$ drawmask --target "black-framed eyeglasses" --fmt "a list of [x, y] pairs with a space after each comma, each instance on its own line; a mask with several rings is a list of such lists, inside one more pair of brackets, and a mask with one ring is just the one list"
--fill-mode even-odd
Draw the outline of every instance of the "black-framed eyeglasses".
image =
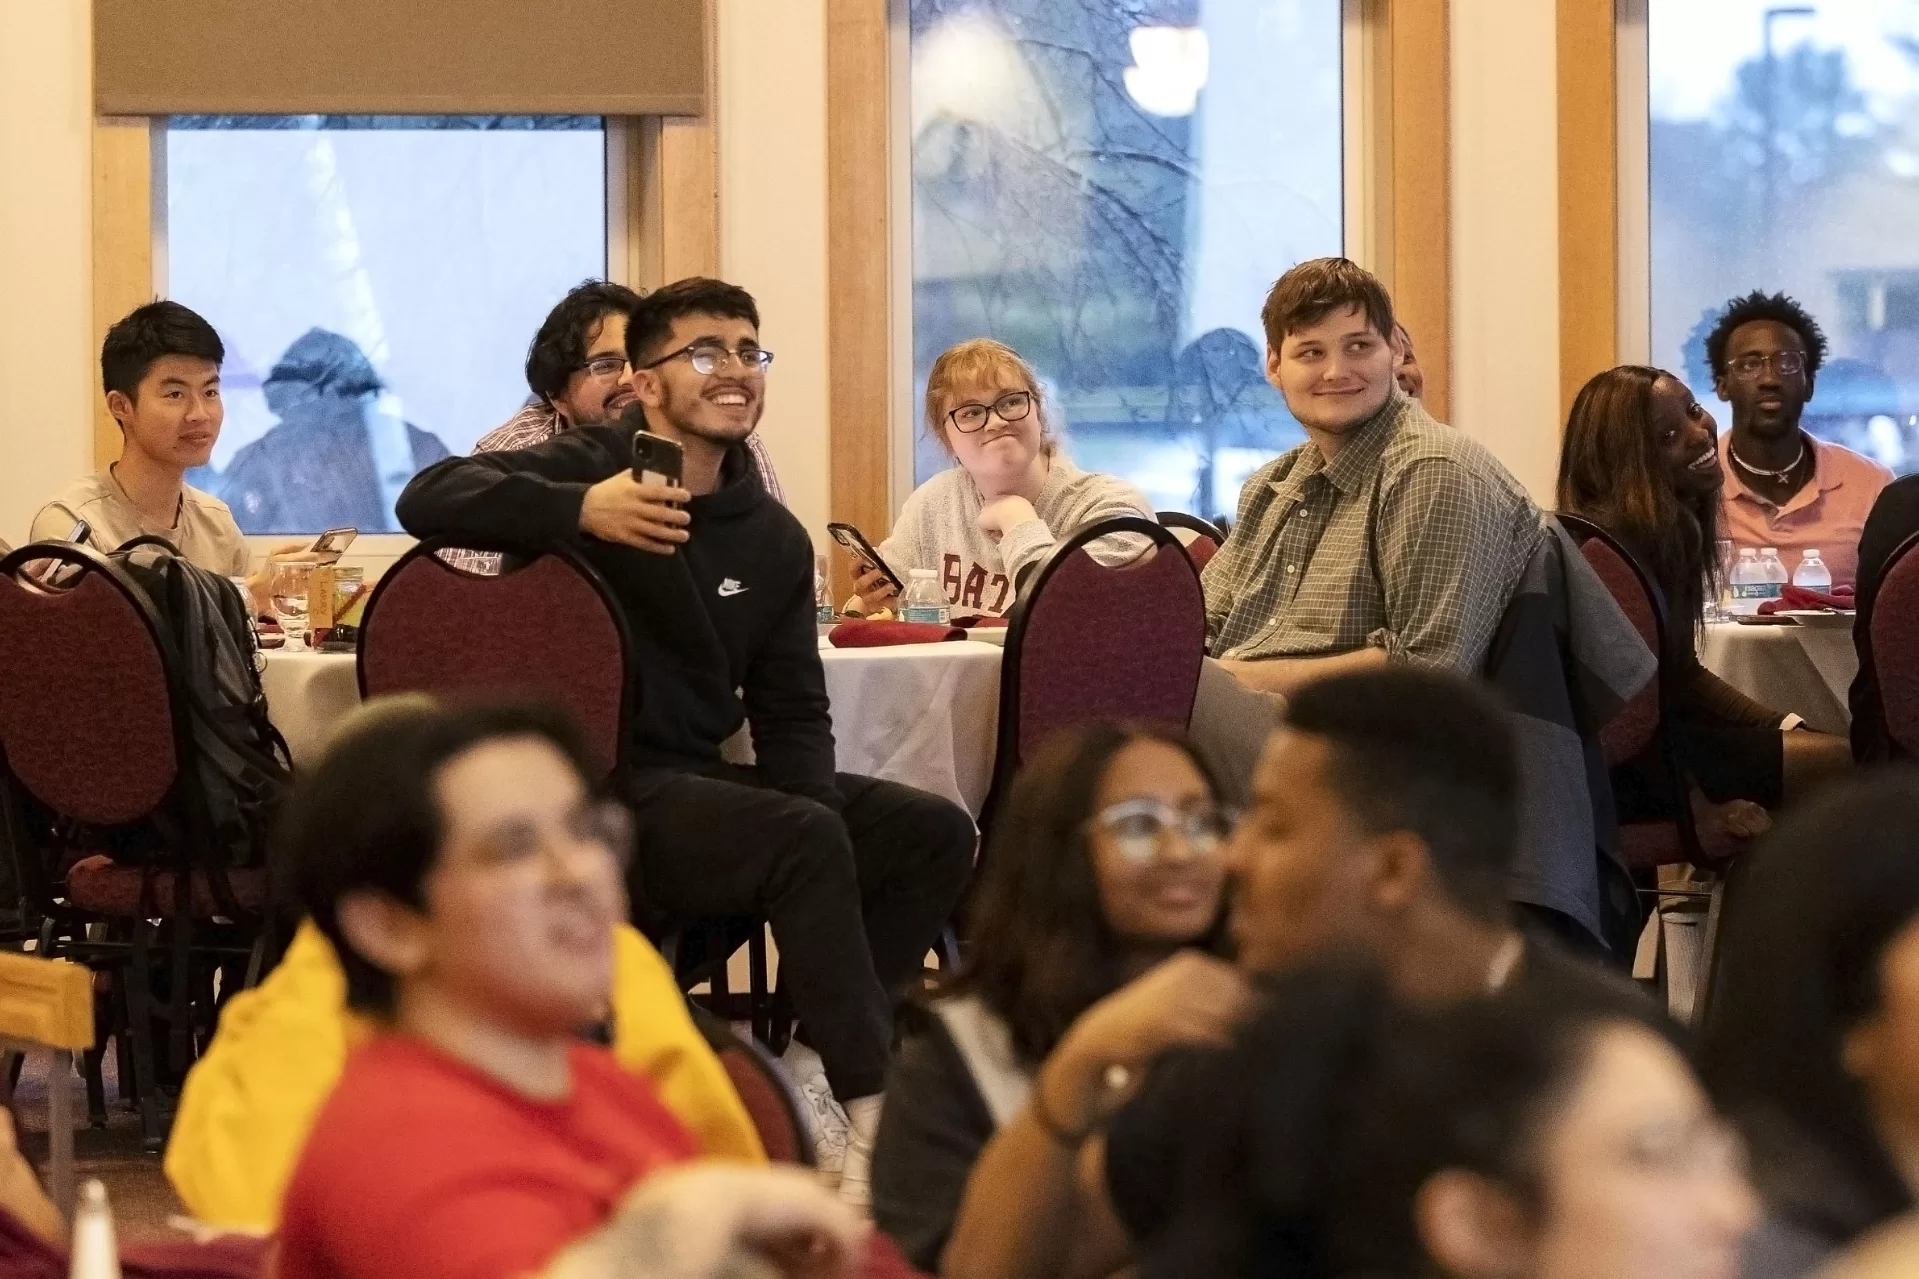
[[1736, 378], [1746, 381], [1758, 380], [1769, 366], [1781, 377], [1795, 376], [1806, 370], [1806, 358], [1798, 352], [1784, 351], [1769, 355], [1751, 352], [1730, 362], [1730, 370]]
[[1088, 825], [1106, 835], [1124, 860], [1142, 866], [1161, 855], [1169, 833], [1179, 834], [1193, 855], [1216, 856], [1230, 837], [1237, 821], [1233, 811], [1210, 804], [1181, 809], [1154, 798], [1140, 798], [1114, 803], [1093, 816]]
[[961, 433], [974, 433], [984, 428], [990, 413], [1009, 423], [1023, 419], [1032, 411], [1033, 395], [1027, 391], [1014, 391], [1003, 394], [989, 405], [976, 402], [965, 403], [950, 411], [947, 416], [949, 423]]
[[670, 353], [640, 367], [644, 369], [653, 369], [674, 359], [685, 358], [696, 372], [704, 376], [716, 373], [737, 361], [746, 373], [764, 373], [773, 361], [773, 353], [754, 346], [742, 346], [736, 350], [712, 343], [695, 343]]
[[615, 377], [625, 372], [628, 366], [628, 361], [624, 355], [607, 355], [590, 359], [575, 367], [575, 371], [587, 373], [590, 377], [597, 378]]

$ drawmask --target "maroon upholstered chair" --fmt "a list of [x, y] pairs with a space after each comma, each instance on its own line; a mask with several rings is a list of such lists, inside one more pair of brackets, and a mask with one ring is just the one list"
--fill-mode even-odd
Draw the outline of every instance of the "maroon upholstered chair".
[[[194, 946], [194, 925], [222, 919], [246, 937], [258, 973], [267, 889], [264, 870], [231, 870], [202, 853], [218, 846], [203, 797], [192, 784], [196, 749], [172, 645], [150, 601], [118, 565], [85, 546], [53, 541], [23, 547], [0, 560], [0, 747], [4, 747], [6, 818], [23, 893], [41, 917], [41, 953], [132, 969], [121, 977], [134, 1085], [149, 1146], [165, 1136], [154, 1100], [154, 1066], [148, 1029], [155, 1014], [168, 1020], [175, 1069], [184, 1070], [192, 1053], [195, 1019], [207, 1005], [188, 976], [194, 954], [233, 954], [231, 946]], [[147, 970], [159, 925], [170, 929], [174, 973], [167, 1008], [152, 1008]], [[107, 847], [136, 823], [153, 850], [139, 866], [114, 860]], [[102, 923], [123, 941], [89, 938], [87, 926]], [[56, 564], [62, 584], [43, 585]]]
[[381, 579], [365, 606], [358, 653], [358, 681], [363, 697], [399, 692], [423, 692], [454, 699], [479, 695], [524, 697], [556, 703], [574, 717], [606, 772], [614, 769], [624, 757], [625, 733], [637, 694], [628, 669], [630, 643], [625, 623], [601, 575], [572, 550], [555, 549], [497, 574], [476, 573], [442, 559], [438, 552], [453, 545], [442, 539], [428, 539], [408, 551]]
[[[1676, 816], [1662, 820], [1619, 823], [1620, 853], [1645, 896], [1674, 904], [1680, 910], [1705, 912], [1700, 969], [1696, 972], [1689, 1020], [1697, 1025], [1712, 998], [1725, 879], [1720, 876], [1708, 889], [1662, 888], [1656, 876], [1660, 866], [1687, 864], [1716, 866], [1701, 844], [1689, 800], [1690, 781], [1668, 727], [1668, 711], [1673, 702], [1673, 671], [1665, 656], [1669, 622], [1662, 594], [1638, 560], [1604, 528], [1580, 517], [1562, 513], [1556, 517], [1578, 544], [1585, 558], [1658, 661], [1657, 675], [1601, 730], [1601, 744], [1608, 766], [1618, 766], [1657, 749], [1678, 800]], [[1668, 977], [1663, 916], [1655, 911], [1656, 978], [1663, 989]]]
[[1608, 765], [1616, 767], [1640, 757], [1649, 749], [1657, 750], [1680, 798], [1678, 817], [1662, 821], [1621, 823], [1621, 854], [1629, 868], [1647, 872], [1661, 865], [1707, 862], [1685, 797], [1689, 786], [1671, 734], [1666, 730], [1673, 675], [1666, 660], [1668, 625], [1663, 599], [1649, 575], [1625, 547], [1598, 524], [1564, 513], [1556, 516], [1579, 545], [1581, 552], [1658, 661], [1657, 675], [1601, 731], [1601, 743]]
[[[1197, 569], [1169, 529], [1141, 517], [1121, 517], [1082, 528], [1060, 545], [1023, 588], [1010, 616], [1002, 669], [998, 732], [993, 779], [981, 821], [986, 826], [1022, 761], [1053, 733], [1095, 719], [1122, 719], [1185, 727], [1190, 719], [1205, 651], [1205, 610]], [[1090, 542], [1117, 534], [1136, 534], [1149, 541], [1152, 552], [1124, 566], [1104, 567], [1083, 548]]]
[[1869, 623], [1873, 665], [1887, 734], [1906, 754], [1919, 755], [1919, 553], [1919, 534], [1896, 547], [1883, 574]]
[[726, 1022], [694, 1004], [691, 1009], [694, 1023], [719, 1061], [749, 1115], [769, 1161], [813, 1166], [816, 1156], [813, 1139], [803, 1115], [803, 1105], [784, 1069], [758, 1041], [738, 1037]]

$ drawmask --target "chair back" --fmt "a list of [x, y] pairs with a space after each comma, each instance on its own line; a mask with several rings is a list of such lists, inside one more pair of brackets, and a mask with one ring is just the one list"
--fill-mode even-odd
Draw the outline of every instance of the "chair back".
[[1216, 524], [1201, 517], [1178, 511], [1161, 511], [1155, 516], [1163, 526], [1173, 530], [1181, 545], [1197, 567], [1204, 568], [1224, 544], [1225, 534]]
[[[994, 778], [984, 814], [989, 815], [1023, 759], [1053, 733], [1094, 719], [1122, 719], [1185, 727], [1191, 715], [1205, 652], [1205, 609], [1197, 570], [1169, 529], [1144, 518], [1128, 516], [1088, 525], [1068, 538], [1030, 580], [1010, 614], [1002, 671]], [[1118, 534], [1137, 534], [1151, 542], [1150, 551], [1126, 565], [1104, 566], [1085, 549], [1088, 543]]]
[[1601, 742], [1608, 765], [1617, 766], [1637, 757], [1657, 739], [1664, 720], [1666, 620], [1663, 603], [1650, 578], [1629, 551], [1602, 527], [1581, 517], [1561, 513], [1556, 516], [1579, 546], [1582, 554], [1659, 663], [1659, 675], [1638, 692], [1601, 730]]
[[628, 672], [630, 645], [626, 624], [603, 578], [574, 551], [560, 547], [497, 574], [475, 572], [438, 554], [456, 545], [444, 539], [429, 539], [412, 548], [382, 577], [368, 601], [362, 622], [357, 667], [362, 697], [401, 692], [422, 692], [453, 699], [487, 696], [529, 697], [557, 704], [573, 716], [602, 767], [610, 772], [621, 760], [637, 685]]
[[1873, 670], [1879, 690], [1882, 714], [1888, 736], [1907, 754], [1919, 754], [1919, 553], [1919, 534], [1896, 547], [1885, 570], [1872, 608], [1870, 624]]
[[[62, 541], [25, 546], [0, 559], [0, 741], [11, 777], [38, 802], [60, 816], [103, 826], [121, 825], [151, 814], [173, 791], [186, 753], [169, 678], [168, 642], [151, 603], [118, 566], [91, 549]], [[63, 586], [47, 588], [22, 570], [33, 561], [54, 561], [72, 576]]]
[[739, 1037], [724, 1021], [696, 1005], [689, 1006], [695, 1024], [721, 1064], [747, 1112], [769, 1161], [813, 1166], [816, 1156], [812, 1136], [802, 1116], [802, 1102], [784, 1069], [759, 1042]]

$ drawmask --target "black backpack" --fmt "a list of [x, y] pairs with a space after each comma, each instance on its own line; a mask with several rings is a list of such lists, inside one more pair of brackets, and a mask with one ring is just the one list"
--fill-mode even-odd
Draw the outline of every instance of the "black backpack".
[[110, 555], [151, 601], [176, 659], [178, 684], [191, 725], [195, 789], [203, 796], [215, 846], [206, 851], [205, 864], [238, 868], [263, 866], [268, 829], [292, 781], [290, 752], [282, 736], [269, 720], [259, 671], [258, 648], [247, 602], [232, 581], [187, 562], [165, 539], [144, 536], [125, 543]]

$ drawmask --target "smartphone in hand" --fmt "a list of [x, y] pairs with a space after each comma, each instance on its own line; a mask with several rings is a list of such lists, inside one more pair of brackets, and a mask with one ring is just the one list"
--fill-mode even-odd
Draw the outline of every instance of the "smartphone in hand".
[[829, 523], [827, 527], [832, 538], [850, 552], [860, 561], [876, 569], [899, 591], [904, 592], [904, 584], [880, 556], [873, 546], [855, 526], [847, 523]]
[[681, 483], [683, 472], [683, 449], [679, 443], [641, 429], [634, 432], [632, 447], [632, 474], [639, 483], [678, 488]]

